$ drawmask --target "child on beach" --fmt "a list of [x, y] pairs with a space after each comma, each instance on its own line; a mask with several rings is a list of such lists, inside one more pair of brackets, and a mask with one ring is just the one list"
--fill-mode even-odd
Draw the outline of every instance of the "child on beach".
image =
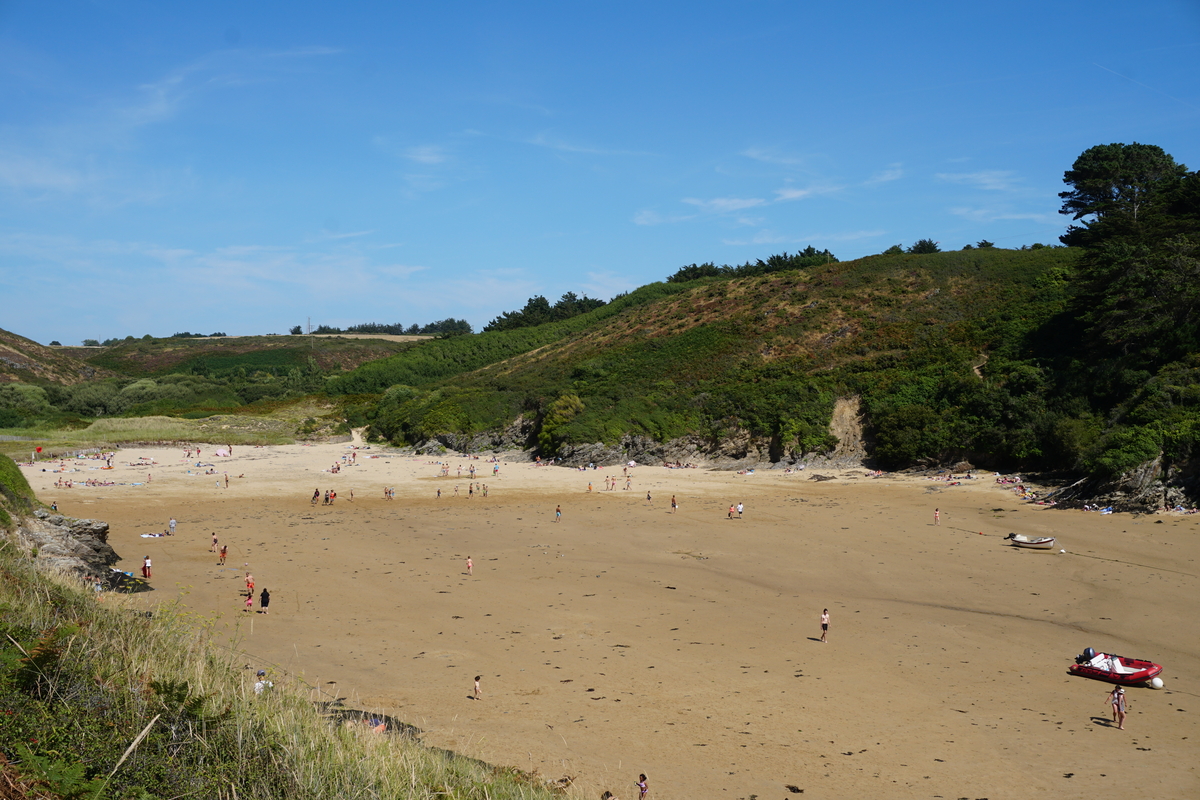
[[474, 687], [473, 698], [477, 700], [481, 699], [481, 690], [480, 685], [481, 675], [477, 675], [474, 679]]
[[561, 511], [561, 505], [557, 505], [555, 513], [555, 521], [556, 523], [560, 521], [562, 512]]
[[639, 793], [639, 800], [644, 800], [648, 792], [648, 783], [646, 775], [644, 774], [639, 774], [639, 778], [635, 785], [638, 787]]
[[473, 564], [472, 559], [469, 555], [466, 560], [466, 565], [468, 577], [469, 576], [473, 575]]
[[827, 634], [830, 616], [827, 608], [825, 608], [822, 613], [820, 619], [821, 629], [822, 631], [820, 641], [826, 644], [827, 640]]
[[244, 606], [244, 611], [249, 613], [252, 609], [253, 597], [253, 592], [248, 592], [245, 599]]
[[1123, 731], [1126, 714], [1126, 702], [1124, 688], [1119, 686], [1114, 688], [1108, 697], [1109, 702], [1112, 708], [1113, 720], [1119, 723], [1117, 727]]
[[218, 553], [217, 543], [218, 545], [218, 538], [217, 534], [213, 531], [212, 538], [212, 543], [210, 548], [210, 552]]
[[934, 516], [934, 520], [935, 526], [940, 525], [940, 509], [935, 507]]

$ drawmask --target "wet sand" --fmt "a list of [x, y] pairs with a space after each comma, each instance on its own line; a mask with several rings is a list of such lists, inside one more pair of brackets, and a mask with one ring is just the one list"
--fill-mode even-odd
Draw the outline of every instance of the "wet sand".
[[[232, 458], [201, 458], [232, 477], [189, 474], [180, 449], [121, 451], [115, 470], [57, 474], [24, 469], [39, 497], [73, 516], [106, 519], [126, 570], [136, 572], [143, 554], [153, 557], [155, 590], [137, 599], [148, 606], [177, 599], [228, 626], [252, 665], [295, 675], [350, 704], [386, 712], [423, 729], [425, 742], [550, 776], [575, 775], [583, 796], [633, 797], [637, 773], [647, 773], [653, 798], [787, 797], [802, 789], [805, 797], [1083, 797], [1133, 791], [1156, 798], [1200, 797], [1200, 516], [1107, 516], [1026, 505], [988, 476], [956, 486], [915, 478], [868, 478], [859, 470], [819, 483], [806, 472], [759, 471], [756, 475], [639, 466], [630, 470], [633, 488], [605, 491], [605, 475], [622, 476], [620, 465], [586, 472], [505, 462], [496, 477], [487, 462], [449, 455], [449, 478], [430, 459], [360, 450], [357, 465], [326, 473], [347, 445], [236, 448]], [[1106, 684], [1066, 675], [1073, 656], [1088, 647], [1163, 663], [1166, 690], [1132, 688], [1126, 731], [1109, 724]], [[1065, 554], [1014, 549], [1002, 541], [1007, 532], [1057, 536]], [[242, 611], [245, 569], [271, 592], [270, 615]], [[148, 470], [154, 480], [141, 486], [52, 488], [57, 477], [144, 481]], [[472, 463], [490, 492], [468, 500], [466, 469]], [[231, 549], [225, 568], [209, 550], [213, 531]], [[339, 491], [334, 506], [309, 505], [317, 487]], [[176, 537], [143, 540], [139, 534], [165, 530], [171, 515], [179, 520]], [[831, 613], [829, 643], [820, 644], [819, 614]], [[159, 462], [152, 468], [123, 466], [141, 455]], [[745, 502], [743, 518], [728, 520], [728, 506]], [[471, 700], [474, 675], [481, 675], [482, 700]], [[383, 486], [395, 486], [395, 500], [383, 500]]]

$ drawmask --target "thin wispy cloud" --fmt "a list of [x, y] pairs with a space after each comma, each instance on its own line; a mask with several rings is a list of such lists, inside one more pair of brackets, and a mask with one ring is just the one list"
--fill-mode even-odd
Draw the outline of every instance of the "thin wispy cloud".
[[950, 213], [975, 222], [990, 222], [1006, 220], [1029, 220], [1048, 223], [1061, 222], [1056, 214], [1050, 214], [1031, 212], [1018, 212], [1005, 209], [957, 207], [950, 209]]
[[543, 134], [538, 135], [528, 139], [522, 140], [525, 144], [554, 150], [562, 152], [609, 156], [645, 156], [654, 154], [648, 152], [619, 149], [604, 148], [570, 142]]
[[324, 231], [306, 240], [308, 242], [335, 241], [355, 239], [367, 236], [376, 232], [373, 229], [360, 231], [342, 233], [334, 231]]
[[286, 50], [267, 53], [265, 57], [274, 58], [307, 57], [336, 55], [345, 52], [340, 48], [316, 45], [310, 46], [303, 46], [292, 48]]
[[767, 201], [761, 198], [747, 198], [725, 197], [706, 200], [695, 198], [683, 198], [681, 202], [695, 206], [705, 213], [718, 214], [733, 212], [765, 205]]
[[886, 183], [898, 180], [904, 176], [904, 171], [899, 164], [895, 164], [886, 169], [872, 175], [870, 178], [863, 182], [863, 186], [872, 186]]
[[969, 173], [938, 173], [935, 177], [939, 180], [952, 183], [975, 186], [990, 191], [1005, 191], [1017, 188], [1021, 181], [1012, 171], [1004, 170], [985, 170]]
[[794, 240], [789, 238], [767, 230], [757, 232], [753, 237], [746, 239], [721, 239], [722, 243], [726, 245], [738, 246], [755, 245], [787, 243]]
[[787, 186], [774, 190], [776, 197], [775, 202], [785, 202], [802, 199], [814, 196], [832, 193], [838, 191], [840, 187], [829, 185], [815, 185], [802, 188]]
[[722, 244], [743, 246], [748, 245], [779, 244], [793, 244], [843, 242], [851, 242], [874, 238], [884, 235], [887, 231], [881, 230], [859, 230], [828, 234], [808, 234], [800, 236], [791, 236], [783, 235], [771, 230], [763, 229], [748, 239], [723, 239]]
[[410, 147], [404, 151], [404, 157], [417, 163], [434, 165], [443, 163], [447, 161], [449, 157], [448, 152], [444, 147], [437, 145], [427, 145], [423, 146]]
[[868, 230], [859, 230], [836, 233], [808, 235], [800, 239], [801, 242], [850, 242], [879, 237], [885, 235], [887, 231], [880, 229], [870, 229]]
[[751, 147], [741, 151], [740, 155], [753, 160], [765, 163], [790, 167], [798, 167], [806, 165], [810, 159], [806, 157], [782, 153], [772, 149], [759, 147]]
[[91, 172], [73, 168], [46, 156], [24, 154], [8, 151], [0, 151], [0, 184], [17, 191], [68, 193], [74, 193], [98, 181], [98, 176]]
[[637, 225], [646, 226], [658, 225], [682, 222], [696, 218], [699, 215], [663, 215], [653, 210], [648, 209], [638, 210], [632, 218], [632, 222]]
[[609, 271], [588, 271], [587, 280], [581, 287], [588, 296], [606, 300], [620, 293], [631, 291], [642, 284], [632, 276], [622, 275]]

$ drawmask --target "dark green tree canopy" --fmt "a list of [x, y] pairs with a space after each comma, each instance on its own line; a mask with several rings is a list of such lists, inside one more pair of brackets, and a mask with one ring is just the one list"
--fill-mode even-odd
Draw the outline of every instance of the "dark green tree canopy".
[[937, 242], [930, 239], [921, 239], [912, 245], [907, 252], [911, 254], [928, 254], [940, 252], [940, 248]]
[[605, 301], [585, 296], [580, 297], [573, 292], [567, 292], [552, 306], [544, 296], [538, 295], [529, 299], [524, 308], [518, 311], [504, 312], [483, 328], [483, 332], [531, 327], [547, 323], [571, 318], [606, 305]]
[[1116, 143], [1091, 147], [1082, 153], [1064, 174], [1064, 182], [1073, 188], [1059, 195], [1064, 201], [1059, 213], [1071, 215], [1074, 220], [1084, 220], [1083, 226], [1071, 226], [1061, 238], [1064, 244], [1086, 246], [1095, 238], [1112, 239], [1118, 237], [1141, 241], [1163, 233], [1157, 229], [1160, 217], [1176, 196], [1187, 170], [1160, 147], [1136, 143], [1130, 144]]

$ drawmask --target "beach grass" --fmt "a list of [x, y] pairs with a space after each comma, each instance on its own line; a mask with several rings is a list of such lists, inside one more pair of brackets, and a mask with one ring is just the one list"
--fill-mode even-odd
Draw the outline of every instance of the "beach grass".
[[43, 457], [52, 457], [82, 450], [109, 449], [141, 443], [165, 444], [170, 443], [208, 442], [220, 444], [263, 445], [286, 444], [294, 441], [295, 425], [290, 420], [238, 415], [223, 415], [196, 420], [162, 416], [101, 418], [81, 429], [12, 428], [0, 430], [0, 452], [22, 461], [39, 446], [43, 448]]
[[271, 688], [256, 694], [254, 671], [242, 668], [249, 657], [225, 645], [213, 622], [171, 606], [151, 614], [137, 609], [124, 596], [105, 593], [103, 601], [72, 577], [43, 574], [11, 541], [0, 542], [0, 749], [3, 777], [27, 787], [37, 786], [49, 796], [111, 798], [198, 797], [221, 798], [470, 798], [510, 800], [563, 796], [538, 777], [423, 746], [408, 726], [389, 724], [389, 732], [379, 734], [344, 711], [328, 715], [330, 698], [286, 674], [270, 674]]

